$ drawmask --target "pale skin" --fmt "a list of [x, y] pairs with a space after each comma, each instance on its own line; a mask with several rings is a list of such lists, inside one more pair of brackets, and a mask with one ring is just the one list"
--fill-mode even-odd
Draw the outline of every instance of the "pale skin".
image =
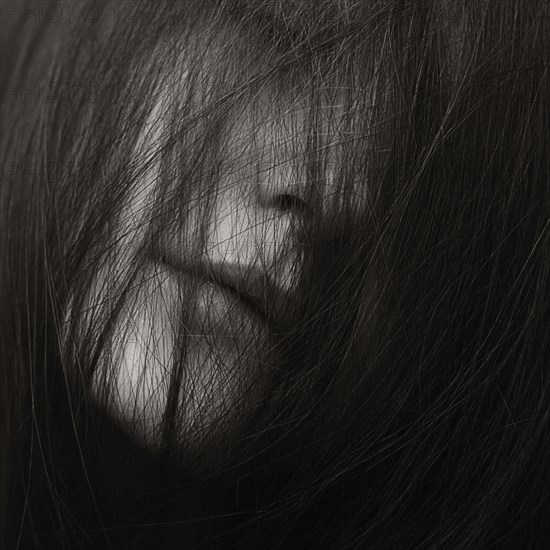
[[[179, 389], [176, 437], [192, 457], [202, 459], [215, 442], [230, 441], [239, 429], [239, 423], [262, 397], [277, 366], [271, 326], [234, 295], [216, 284], [194, 277], [186, 267], [200, 262], [238, 285], [252, 273], [261, 287], [243, 282], [246, 292], [262, 294], [264, 281], [271, 289], [267, 307], [280, 310], [295, 300], [292, 295], [300, 281], [301, 259], [296, 240], [299, 226], [307, 214], [308, 194], [302, 151], [308, 115], [307, 101], [275, 96], [266, 89], [232, 119], [222, 151], [224, 161], [215, 192], [193, 195], [184, 219], [177, 220], [160, 235], [154, 252], [137, 269], [137, 275], [115, 325], [108, 352], [104, 352], [91, 386], [96, 401], [142, 443], [153, 450], [163, 443], [162, 424], [173, 384]], [[151, 218], [151, 205], [158, 203], [159, 164], [154, 155], [163, 138], [163, 115], [167, 102], [160, 101], [152, 112], [135, 152], [151, 159], [150, 166], [129, 197], [117, 223], [115, 245], [96, 276], [85, 303], [85, 312], [80, 315], [84, 330], [93, 325], [96, 312], [99, 316], [136, 265], [135, 252], [143, 247]], [[326, 117], [321, 123], [328, 170], [334, 163], [342, 133], [334, 105], [324, 110]], [[325, 198], [335, 193], [329, 174], [316, 188]], [[197, 220], [204, 215], [205, 200], [209, 202], [206, 222], [199, 231]], [[182, 377], [174, 382], [174, 373], [183, 362]], [[179, 344], [184, 335], [186, 344], [182, 357]]]
[[[176, 360], [176, 342], [183, 332], [188, 337], [180, 399], [182, 412], [179, 437], [186, 440], [186, 446], [201, 450], [223, 434], [230, 437], [235, 421], [235, 411], [252, 407], [269, 380], [271, 338], [266, 322], [240, 303], [239, 299], [215, 285], [195, 280], [178, 269], [187, 263], [201, 261], [219, 270], [235, 268], [247, 272], [269, 273], [272, 285], [278, 289], [281, 296], [290, 294], [297, 283], [297, 253], [293, 244], [292, 227], [300, 213], [277, 205], [281, 196], [298, 198], [300, 182], [293, 159], [284, 158], [285, 133], [296, 131], [296, 116], [289, 115], [276, 122], [276, 133], [269, 133], [261, 126], [255, 128], [254, 113], [245, 113], [228, 142], [228, 157], [238, 168], [220, 181], [213, 202], [211, 197], [207, 236], [204, 243], [197, 233], [193, 209], [184, 224], [177, 227], [160, 246], [162, 250], [141, 269], [135, 288], [117, 322], [107, 368], [96, 372], [95, 385], [98, 398], [118, 421], [150, 448], [159, 445], [160, 426], [166, 409], [170, 383], [170, 373]], [[112, 281], [125, 279], [134, 252], [141, 245], [146, 229], [147, 205], [153, 203], [158, 167], [153, 166], [137, 189], [122, 217], [119, 240], [111, 261], [107, 261], [87, 301], [92, 308], [101, 302]], [[182, 312], [181, 294], [192, 291], [193, 295], [187, 311]], [[147, 133], [145, 147], [154, 150], [155, 131]], [[111, 387], [106, 396], [99, 388]]]

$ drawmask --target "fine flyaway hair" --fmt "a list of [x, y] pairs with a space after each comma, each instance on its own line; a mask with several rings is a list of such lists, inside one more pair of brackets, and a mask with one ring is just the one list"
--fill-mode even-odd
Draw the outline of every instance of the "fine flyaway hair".
[[[3, 13], [5, 50], [2, 71], [0, 333], [0, 543], [3, 548], [144, 548], [488, 549], [540, 549], [550, 544], [550, 268], [550, 5], [547, 0], [148, 0], [141, 2], [76, 2], [70, 17], [41, 19], [10, 8]], [[244, 202], [259, 199], [273, 218], [246, 223], [257, 228], [252, 253], [266, 273], [295, 289], [282, 321], [274, 319], [269, 341], [237, 315], [222, 319], [229, 341], [250, 333], [248, 344], [233, 344], [230, 365], [215, 339], [200, 333], [211, 373], [190, 364], [195, 338], [187, 323], [171, 319], [169, 310], [192, 311], [197, 287], [184, 287], [153, 302], [160, 273], [143, 268], [156, 253], [168, 271], [171, 259], [157, 251], [166, 242], [192, 265], [210, 249], [210, 222], [222, 223], [218, 199], [232, 193]], [[133, 340], [147, 367], [127, 396], [116, 382], [119, 350]], [[169, 333], [173, 346], [162, 358], [143, 350]], [[292, 184], [276, 195], [260, 194], [275, 173]], [[270, 229], [282, 216], [292, 221], [277, 245]], [[121, 319], [147, 319], [145, 335]], [[148, 399], [147, 375], [162, 370]], [[265, 263], [269, 246], [276, 261]]]

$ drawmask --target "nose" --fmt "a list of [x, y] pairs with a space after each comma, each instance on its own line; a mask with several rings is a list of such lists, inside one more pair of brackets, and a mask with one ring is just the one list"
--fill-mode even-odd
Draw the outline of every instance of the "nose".
[[289, 290], [296, 284], [299, 270], [299, 253], [296, 243], [296, 236], [300, 225], [309, 210], [303, 189], [298, 182], [292, 166], [279, 166], [259, 174], [249, 185], [228, 184], [216, 197], [208, 226], [203, 259], [212, 265], [221, 265], [225, 264], [262, 271], [268, 274], [275, 284], [283, 290]]

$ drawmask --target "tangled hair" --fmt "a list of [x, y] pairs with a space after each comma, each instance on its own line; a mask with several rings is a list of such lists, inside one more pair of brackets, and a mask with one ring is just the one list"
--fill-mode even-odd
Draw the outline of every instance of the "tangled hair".
[[[3, 548], [148, 548], [491, 549], [544, 548], [550, 541], [544, 519], [550, 517], [550, 186], [550, 6], [546, 0], [210, 0], [103, 3], [93, 22], [82, 16], [86, 2], [63, 24], [14, 20], [5, 36], [10, 57], [3, 63], [1, 233], [4, 248], [1, 269], [1, 513]], [[171, 262], [156, 249], [164, 242], [191, 260], [209, 247], [209, 220], [217, 219], [216, 199], [238, 187], [246, 201], [277, 170], [293, 183], [293, 190], [265, 198], [267, 211], [290, 220], [277, 261], [261, 264], [268, 276], [288, 277], [295, 294], [269, 339], [253, 338], [233, 347], [231, 364], [211, 345], [212, 377], [187, 363], [193, 338], [185, 323], [173, 324], [170, 312], [191, 310], [198, 288], [184, 285], [143, 306], [143, 298], [159, 292], [161, 272], [144, 269], [152, 254], [161, 255], [163, 271]], [[169, 358], [145, 354], [144, 376], [162, 369], [150, 396], [116, 385], [117, 349], [137, 336], [123, 319], [144, 318], [146, 348], [156, 337], [173, 339]], [[255, 251], [261, 262], [270, 236], [259, 223]], [[250, 329], [239, 316], [220, 321], [241, 335]], [[183, 245], [185, 231], [194, 236], [192, 250]]]

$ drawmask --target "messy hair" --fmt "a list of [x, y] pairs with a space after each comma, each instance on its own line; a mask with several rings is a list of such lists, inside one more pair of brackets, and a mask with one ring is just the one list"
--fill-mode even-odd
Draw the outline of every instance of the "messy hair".
[[[5, 252], [1, 268], [2, 340], [2, 520], [7, 544], [20, 548], [176, 547], [219, 548], [518, 548], [542, 548], [549, 540], [542, 527], [550, 513], [549, 379], [550, 153], [550, 7], [545, 0], [429, 0], [356, 2], [349, 0], [191, 0], [125, 3], [104, 2], [96, 20], [76, 16], [62, 25], [15, 23], [20, 26], [4, 71], [2, 156], [1, 229]], [[278, 210], [299, 210], [295, 257], [302, 273], [289, 321], [276, 331], [277, 362], [259, 391], [231, 401], [213, 416], [182, 431], [181, 398], [193, 376], [181, 360], [166, 369], [167, 404], [154, 435], [154, 449], [135, 440], [101, 405], [113, 393], [110, 376], [99, 376], [122, 310], [133, 307], [144, 284], [138, 269], [156, 241], [190, 216], [201, 234], [212, 201], [228, 173], [239, 183], [242, 168], [252, 162], [260, 180], [267, 169], [250, 142], [278, 135], [287, 112], [301, 113], [284, 138], [285, 159], [301, 186], [301, 199], [279, 198]], [[47, 95], [31, 102], [16, 89], [47, 84]], [[200, 467], [187, 451], [198, 439], [216, 443], [201, 454]], [[180, 330], [176, 340], [181, 358], [190, 341]], [[224, 438], [225, 420], [228, 414], [239, 430]], [[94, 295], [98, 272], [106, 286]], [[153, 184], [141, 187], [156, 166]]]

